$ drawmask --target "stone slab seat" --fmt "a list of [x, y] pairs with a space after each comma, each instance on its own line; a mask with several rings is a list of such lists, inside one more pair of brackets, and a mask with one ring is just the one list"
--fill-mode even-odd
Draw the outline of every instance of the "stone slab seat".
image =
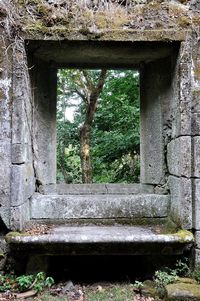
[[30, 199], [30, 218], [33, 220], [61, 220], [66, 221], [70, 219], [101, 219], [134, 218], [163, 218], [167, 217], [170, 204], [170, 196], [166, 195], [150, 194], [82, 194], [52, 195], [54, 194], [46, 195], [37, 193]]
[[161, 254], [166, 255], [182, 254], [187, 248], [187, 250], [193, 245], [194, 239], [193, 234], [188, 231], [183, 230], [174, 234], [157, 234], [152, 227], [130, 226], [96, 226], [92, 225], [86, 226], [71, 226], [65, 225], [63, 226], [56, 226], [51, 229], [50, 233], [45, 235], [8, 235], [7, 238], [11, 251], [16, 255], [17, 253], [22, 254], [64, 255], [100, 255], [115, 254], [120, 255], [124, 254], [139, 255]]

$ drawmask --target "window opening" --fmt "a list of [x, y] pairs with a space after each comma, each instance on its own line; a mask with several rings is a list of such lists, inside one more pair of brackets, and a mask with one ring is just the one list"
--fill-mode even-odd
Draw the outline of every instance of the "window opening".
[[140, 166], [140, 136], [139, 132], [140, 114], [139, 72], [131, 70], [99, 70], [95, 69], [91, 70], [73, 69], [59, 69], [57, 75], [58, 79], [57, 88], [57, 182], [74, 183], [128, 183], [139, 182]]

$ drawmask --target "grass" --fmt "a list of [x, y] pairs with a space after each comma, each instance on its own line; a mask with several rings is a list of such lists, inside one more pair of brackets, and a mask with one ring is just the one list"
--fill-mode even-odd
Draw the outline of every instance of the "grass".
[[133, 290], [133, 285], [129, 284], [124, 284], [118, 285], [120, 284], [116, 285], [103, 286], [91, 287], [87, 287], [85, 290], [85, 294], [86, 300], [91, 301], [109, 301], [113, 300], [118, 301], [126, 301], [133, 300], [134, 293]]
[[[134, 299], [135, 294], [133, 290], [133, 285], [131, 284], [105, 284], [101, 285], [95, 284], [97, 285], [94, 285], [79, 287], [76, 286], [76, 291], [77, 291], [81, 292], [80, 296], [75, 296], [72, 292], [71, 292], [64, 294], [57, 295], [55, 296], [48, 292], [44, 292], [36, 297], [28, 299], [30, 301], [84, 301], [133, 301]], [[82, 294], [83, 297], [81, 297]]]

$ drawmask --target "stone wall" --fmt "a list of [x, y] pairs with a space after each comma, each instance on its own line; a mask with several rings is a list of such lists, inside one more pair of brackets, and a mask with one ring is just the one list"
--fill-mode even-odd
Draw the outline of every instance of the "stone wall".
[[196, 231], [196, 235], [197, 247], [195, 254], [196, 263], [200, 263], [200, 184], [200, 140], [200, 108], [199, 104], [200, 98], [200, 43], [199, 39], [200, 31], [199, 27], [196, 32], [193, 33], [193, 46], [192, 59], [191, 82], [191, 92], [192, 96], [191, 113], [192, 140], [191, 142], [192, 160], [192, 198], [193, 204], [192, 202], [193, 208], [193, 227]]
[[14, 48], [13, 57], [13, 66], [12, 89], [13, 96], [12, 99], [12, 143], [11, 164], [12, 162], [11, 171], [11, 218], [10, 222], [13, 229], [22, 229], [25, 223], [29, 218], [29, 206], [28, 201], [35, 191], [35, 187], [34, 154], [35, 156], [33, 145], [34, 144], [32, 132], [33, 132], [33, 119], [32, 115], [33, 109], [30, 80], [26, 54], [23, 42]]
[[30, 216], [30, 199], [40, 185], [55, 184], [56, 162], [55, 157], [56, 135], [55, 131], [56, 97], [56, 68], [68, 66], [109, 67], [138, 67], [141, 71], [142, 84], [141, 103], [141, 162], [141, 183], [154, 185], [154, 192], [171, 195], [171, 215], [181, 219], [185, 228], [195, 230], [197, 242], [196, 261], [200, 262], [200, 109], [199, 101], [200, 95], [200, 42], [199, 1], [166, 1], [129, 1], [128, 8], [113, 4], [96, 9], [89, 1], [84, 3], [84, 14], [80, 2], [72, 1], [71, 6], [64, 7], [57, 1], [52, 4], [39, 0], [30, 4], [32, 10], [28, 9], [23, 1], [4, 1], [0, 5], [0, 171], [0, 211], [1, 219], [9, 229], [23, 229]]
[[0, 214], [3, 221], [8, 228], [10, 225], [10, 196], [11, 198], [10, 190], [11, 168], [11, 114], [12, 100], [11, 96], [12, 74], [12, 53], [9, 49], [5, 56], [5, 49], [10, 45], [6, 39], [4, 31], [1, 28], [0, 33], [0, 95], [0, 156], [0, 210]]

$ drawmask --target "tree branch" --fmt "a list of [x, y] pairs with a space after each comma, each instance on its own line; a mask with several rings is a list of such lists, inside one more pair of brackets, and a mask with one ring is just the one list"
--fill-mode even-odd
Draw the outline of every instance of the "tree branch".
[[82, 72], [86, 81], [87, 85], [87, 86], [92, 94], [93, 90], [94, 92], [95, 87], [92, 81], [92, 80], [89, 75], [87, 71], [86, 70], [82, 70]]
[[78, 97], [79, 95], [86, 104], [88, 103], [87, 98], [84, 94], [79, 91], [79, 90], [76, 89], [71, 92], [78, 94]]

